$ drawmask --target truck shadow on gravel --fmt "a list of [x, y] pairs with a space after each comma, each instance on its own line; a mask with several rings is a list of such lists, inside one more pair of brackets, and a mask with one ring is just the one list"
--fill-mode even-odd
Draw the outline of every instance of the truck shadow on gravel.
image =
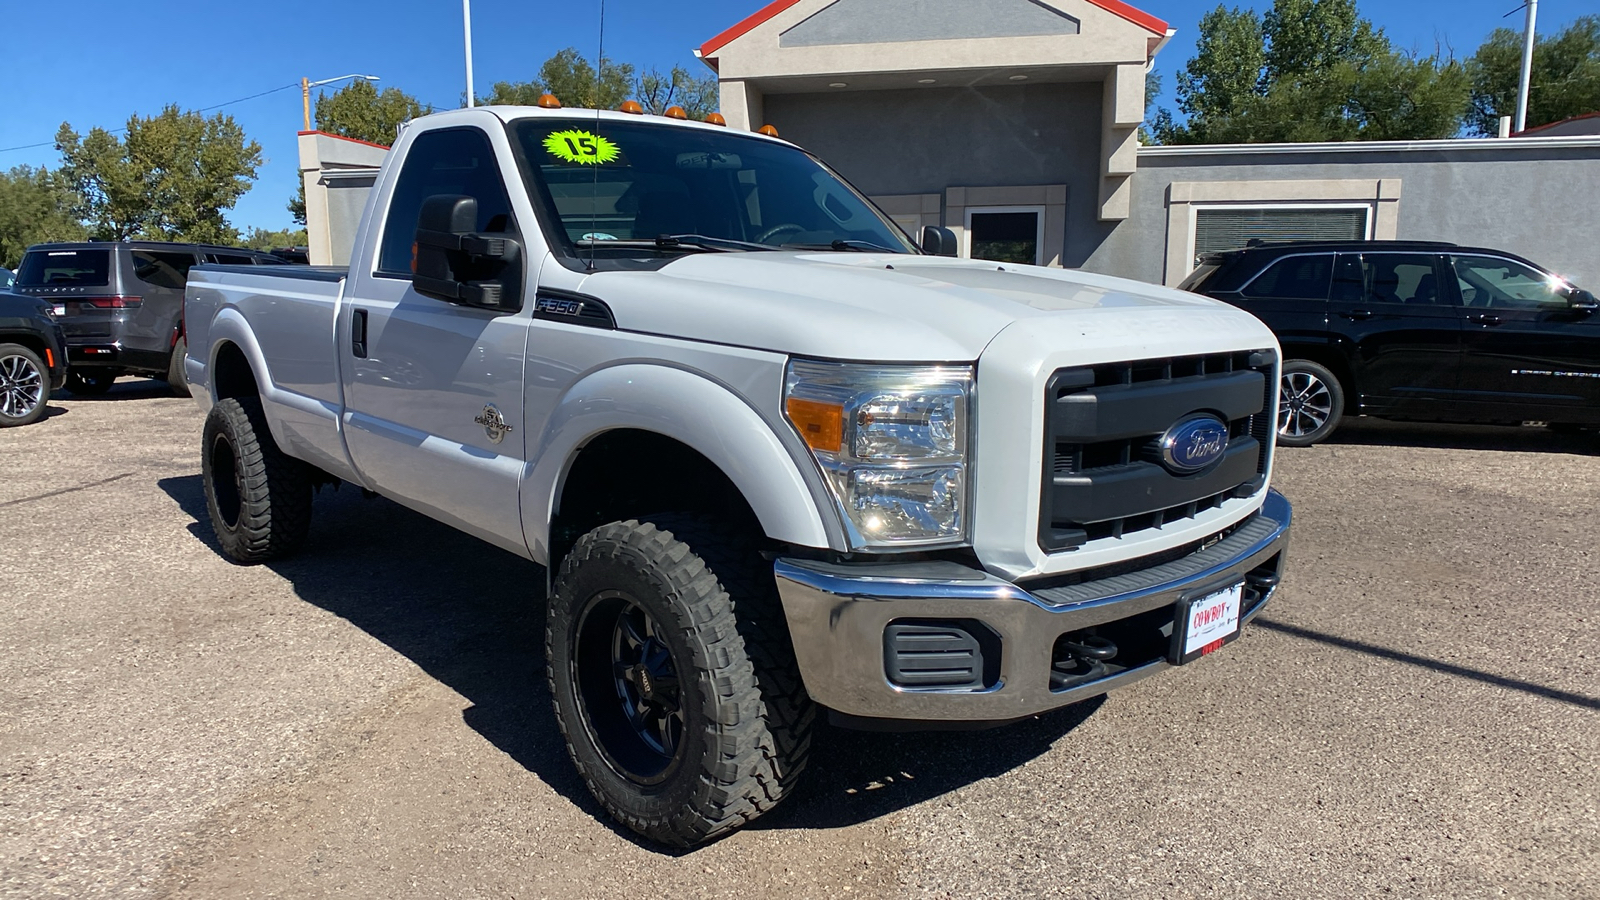
[[[347, 486], [319, 493], [309, 542], [294, 558], [267, 566], [290, 582], [302, 600], [340, 616], [395, 650], [470, 701], [463, 722], [603, 825], [624, 838], [659, 852], [677, 853], [615, 825], [578, 779], [553, 720], [544, 672], [544, 569], [384, 499], [364, 500], [357, 489]], [[752, 827], [764, 829], [835, 828], [871, 820], [1013, 769], [1039, 756], [1099, 708], [1099, 699], [996, 731], [901, 734], [866, 733], [821, 726], [815, 740], [811, 769], [796, 797]], [[199, 474], [163, 479], [157, 483], [190, 518], [189, 532], [216, 552], [221, 552], [209, 523]]]

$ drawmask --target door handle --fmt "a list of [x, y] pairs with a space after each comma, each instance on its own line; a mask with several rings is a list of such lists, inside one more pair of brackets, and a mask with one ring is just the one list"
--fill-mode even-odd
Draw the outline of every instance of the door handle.
[[1374, 314], [1371, 310], [1358, 309], [1341, 313], [1340, 315], [1348, 319], [1355, 321], [1365, 320], [1373, 318]]
[[351, 329], [352, 349], [353, 355], [358, 358], [367, 358], [367, 311], [362, 309], [355, 309], [353, 312]]
[[1489, 326], [1493, 326], [1501, 324], [1503, 320], [1500, 316], [1492, 314], [1472, 314], [1467, 317], [1472, 322]]

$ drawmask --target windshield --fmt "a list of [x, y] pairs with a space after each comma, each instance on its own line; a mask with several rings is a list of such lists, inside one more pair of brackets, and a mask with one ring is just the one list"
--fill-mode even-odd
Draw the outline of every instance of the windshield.
[[529, 168], [535, 197], [542, 201], [576, 256], [609, 258], [715, 250], [754, 250], [789, 248], [915, 252], [905, 235], [848, 185], [812, 157], [795, 147], [739, 134], [640, 122], [541, 117], [515, 122], [513, 129]]

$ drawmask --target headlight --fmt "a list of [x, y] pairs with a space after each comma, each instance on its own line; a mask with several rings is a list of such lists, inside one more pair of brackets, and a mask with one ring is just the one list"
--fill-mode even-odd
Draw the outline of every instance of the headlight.
[[958, 543], [967, 537], [968, 413], [973, 374], [971, 366], [885, 366], [792, 360], [786, 371], [785, 412], [817, 459], [844, 515], [852, 549]]

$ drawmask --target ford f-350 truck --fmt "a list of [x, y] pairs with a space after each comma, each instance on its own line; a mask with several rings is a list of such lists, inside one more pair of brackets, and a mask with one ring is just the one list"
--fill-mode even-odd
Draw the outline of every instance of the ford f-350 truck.
[[[206, 415], [201, 459], [209, 514], [224, 552], [242, 564], [289, 554], [307, 537], [315, 485], [349, 481], [547, 567], [546, 660], [556, 719], [583, 780], [612, 815], [646, 836], [682, 846], [716, 838], [765, 812], [790, 792], [805, 765], [819, 709], [846, 726], [901, 729], [998, 724], [1040, 714], [1197, 659], [1232, 640], [1273, 594], [1284, 566], [1291, 507], [1270, 485], [1280, 357], [1274, 335], [1249, 314], [1188, 293], [1079, 272], [950, 257], [955, 235], [930, 228], [915, 242], [821, 161], [783, 140], [705, 124], [612, 112], [488, 107], [429, 115], [404, 128], [372, 191], [349, 269], [198, 266], [188, 280], [186, 374]], [[507, 586], [536, 601], [540, 585]]]

